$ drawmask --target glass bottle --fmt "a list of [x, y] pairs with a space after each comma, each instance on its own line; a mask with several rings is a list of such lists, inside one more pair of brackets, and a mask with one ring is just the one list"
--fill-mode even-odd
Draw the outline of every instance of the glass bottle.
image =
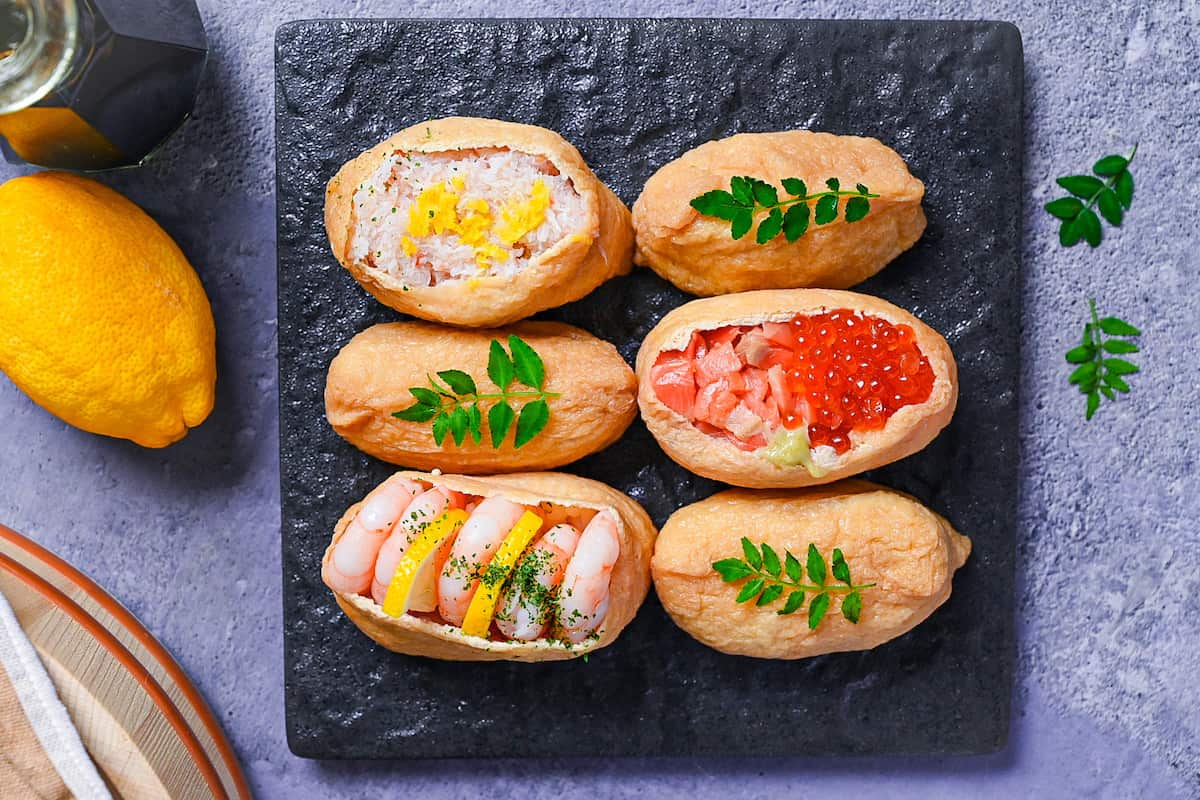
[[0, 0], [0, 148], [11, 163], [25, 162], [46, 167], [87, 171], [139, 165], [181, 125], [193, 108], [207, 53], [207, 39], [194, 0]]

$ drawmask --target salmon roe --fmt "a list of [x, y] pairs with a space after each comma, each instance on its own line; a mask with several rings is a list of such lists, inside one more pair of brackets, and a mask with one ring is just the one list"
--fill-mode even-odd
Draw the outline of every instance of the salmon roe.
[[[838, 309], [826, 313], [797, 317], [789, 323], [793, 337], [792, 358], [784, 364], [789, 388], [808, 403], [810, 416], [809, 433], [810, 446], [828, 445], [840, 454], [850, 448], [850, 430], [868, 431], [882, 428], [893, 413], [905, 405], [923, 403], [930, 395], [934, 381], [933, 369], [917, 345], [915, 334], [909, 325], [895, 325], [878, 317], [861, 316], [847, 309]], [[794, 413], [783, 418], [784, 427], [797, 428], [804, 418]]]

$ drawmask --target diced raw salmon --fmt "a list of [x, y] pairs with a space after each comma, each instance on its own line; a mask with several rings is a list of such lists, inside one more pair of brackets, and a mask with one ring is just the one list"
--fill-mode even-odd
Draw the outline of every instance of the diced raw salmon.
[[662, 353], [650, 373], [658, 398], [666, 405], [687, 418], [702, 432], [726, 439], [742, 450], [751, 451], [765, 446], [771, 435], [785, 424], [801, 424], [807, 419], [808, 405], [788, 388], [786, 367], [793, 361], [794, 330], [787, 323], [765, 323], [761, 327], [729, 326], [715, 331], [693, 332], [686, 350]]
[[731, 373], [738, 372], [742, 365], [732, 345], [727, 342], [714, 344], [704, 357], [696, 359], [696, 373], [698, 385], [703, 386], [721, 379]]
[[766, 445], [766, 438], [761, 435], [756, 435], [747, 440], [741, 440], [726, 429], [715, 426], [705, 422], [697, 421], [694, 426], [701, 432], [711, 436], [723, 438], [742, 450], [750, 452]]
[[696, 386], [693, 374], [693, 363], [685, 356], [681, 354], [670, 359], [660, 361], [651, 368], [651, 380], [655, 388], [655, 394], [667, 406], [686, 418], [693, 419], [696, 396]]
[[786, 384], [786, 376], [782, 367], [776, 364], [768, 369], [767, 375], [771, 396], [775, 401], [780, 415], [785, 417], [793, 411], [795, 397]]
[[762, 417], [768, 430], [776, 430], [782, 423], [782, 418], [777, 403], [773, 397], [768, 396], [765, 401], [765, 412]]
[[766, 439], [764, 435], [760, 434], [756, 434], [746, 439], [742, 439], [736, 436], [727, 429], [724, 433], [725, 438], [740, 449], [749, 452], [756, 450], [766, 445]]
[[729, 415], [739, 403], [739, 398], [728, 389], [716, 392], [708, 409], [707, 421], [715, 425], [721, 426], [725, 425]]
[[770, 350], [757, 366], [762, 369], [769, 369], [774, 366], [785, 366], [791, 362], [794, 357], [792, 351], [781, 347], [772, 346]]
[[741, 336], [735, 347], [735, 351], [745, 363], [756, 367], [761, 366], [772, 350], [772, 346], [762, 334], [753, 330]]
[[794, 343], [794, 335], [791, 327], [788, 323], [768, 322], [764, 322], [762, 325], [763, 334], [767, 340], [773, 343], [786, 348], [791, 348]]
[[764, 423], [769, 428], [779, 427], [780, 417], [777, 405], [772, 398], [761, 398], [748, 394], [742, 398], [742, 403]]
[[699, 423], [707, 420], [713, 397], [721, 388], [715, 383], [700, 388], [696, 396], [693, 411], [693, 420]]
[[745, 380], [747, 387], [747, 393], [753, 396], [760, 401], [766, 398], [769, 388], [768, 377], [767, 373], [763, 370], [752, 367], [746, 367], [740, 374]]
[[761, 416], [753, 411], [743, 402], [736, 405], [727, 416], [724, 426], [737, 437], [743, 439], [747, 439], [761, 432], [763, 428], [763, 420]]
[[728, 344], [733, 345], [735, 341], [743, 332], [743, 328], [736, 326], [727, 326], [707, 333], [707, 340], [712, 348], [720, 344]]

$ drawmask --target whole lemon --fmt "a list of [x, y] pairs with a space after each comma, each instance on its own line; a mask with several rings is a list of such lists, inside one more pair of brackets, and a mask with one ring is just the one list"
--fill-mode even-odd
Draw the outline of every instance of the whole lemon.
[[127, 439], [147, 447], [163, 447], [184, 437], [190, 428], [199, 425], [212, 411], [216, 376], [214, 323], [209, 302], [198, 276], [172, 238], [135, 204], [98, 182], [70, 174], [45, 172], [9, 180], [0, 187], [0, 368], [38, 404], [70, 424], [90, 432]]

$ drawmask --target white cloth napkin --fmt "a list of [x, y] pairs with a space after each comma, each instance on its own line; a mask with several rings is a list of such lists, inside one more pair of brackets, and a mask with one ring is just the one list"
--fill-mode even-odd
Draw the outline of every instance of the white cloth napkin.
[[57, 800], [65, 795], [63, 790], [79, 800], [113, 800], [84, 747], [73, 724], [33, 646], [22, 630], [6, 598], [0, 592], [0, 796]]

